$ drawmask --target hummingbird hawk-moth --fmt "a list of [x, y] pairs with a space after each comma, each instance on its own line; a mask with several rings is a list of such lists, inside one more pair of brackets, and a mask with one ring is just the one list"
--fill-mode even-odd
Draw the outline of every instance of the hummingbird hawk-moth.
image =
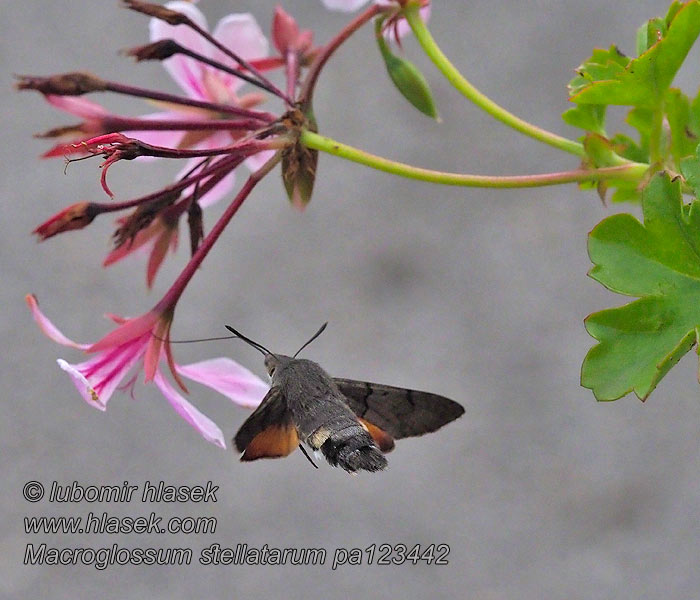
[[338, 466], [351, 473], [361, 470], [376, 471], [384, 469], [388, 464], [384, 454], [394, 449], [394, 440], [433, 432], [462, 415], [465, 409], [456, 402], [435, 394], [374, 383], [331, 377], [316, 362], [295, 357], [325, 329], [325, 325], [292, 357], [273, 353], [228, 326], [233, 334], [264, 354], [264, 363], [271, 380], [271, 388], [261, 403], [242, 425], [232, 441], [244, 461], [287, 456], [299, 446], [313, 464], [302, 443], [321, 453], [332, 466]]

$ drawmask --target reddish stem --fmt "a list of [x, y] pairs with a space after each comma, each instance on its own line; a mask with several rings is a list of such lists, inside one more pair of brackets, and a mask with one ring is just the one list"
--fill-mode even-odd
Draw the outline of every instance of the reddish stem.
[[[238, 69], [233, 68], [188, 49], [173, 41], [178, 47], [178, 53], [183, 54], [223, 72], [230, 74], [243, 80], [255, 86], [265, 90], [277, 96], [286, 102], [291, 105], [293, 103], [281, 91], [268, 80], [260, 75], [252, 76], [245, 73]], [[229, 54], [234, 57], [233, 53]]]
[[294, 51], [286, 51], [285, 63], [287, 86], [287, 93], [290, 97], [294, 97], [295, 95], [297, 83], [299, 76], [298, 53]]
[[231, 58], [253, 74], [262, 82], [268, 86], [271, 91], [287, 102], [291, 106], [294, 102], [288, 97], [267, 78], [252, 64], [241, 57], [217, 40], [208, 32], [200, 27], [192, 21], [188, 19], [188, 25], [203, 37]]
[[257, 171], [250, 176], [232, 202], [227, 208], [208, 234], [203, 240], [199, 247], [173, 284], [153, 310], [158, 313], [169, 308], [173, 309], [179, 298], [204, 259], [237, 211], [260, 180], [266, 176], [282, 158], [279, 152]]
[[209, 178], [205, 183], [201, 184], [190, 194], [178, 201], [166, 210], [168, 217], [175, 219], [179, 218], [182, 214], [188, 210], [195, 196], [200, 197], [204, 196], [239, 165], [244, 161], [242, 157], [238, 164], [234, 164], [230, 168], [220, 169], [219, 173]]
[[268, 124], [276, 120], [277, 116], [271, 113], [251, 110], [233, 106], [188, 98], [171, 94], [137, 87], [110, 81], [104, 81], [104, 90], [120, 94], [146, 98], [158, 101], [200, 108], [219, 113], [230, 114], [255, 119], [264, 124]]
[[170, 131], [238, 130], [255, 130], [261, 126], [261, 121], [257, 119], [204, 119], [200, 120], [194, 119], [171, 119], [167, 120], [124, 117], [115, 115], [111, 115], [101, 118], [102, 126], [107, 129], [104, 133], [133, 130]]
[[325, 64], [336, 50], [355, 32], [375, 16], [382, 12], [383, 8], [373, 3], [373, 5], [353, 20], [330, 41], [319, 53], [310, 67], [303, 85], [299, 98], [299, 103], [304, 104], [310, 102], [318, 78]]
[[168, 194], [179, 192], [196, 183], [201, 180], [216, 174], [221, 171], [225, 170], [227, 171], [241, 163], [241, 157], [237, 155], [225, 157], [195, 174], [182, 179], [156, 192], [137, 198], [119, 203], [99, 204], [101, 212], [115, 212], [138, 206], [158, 199]]
[[264, 150], [275, 147], [274, 142], [270, 142], [253, 139], [246, 139], [230, 145], [209, 149], [176, 149], [151, 145], [139, 142], [139, 156], [148, 156], [161, 158], [182, 159], [215, 156], [234, 153], [246, 157]]

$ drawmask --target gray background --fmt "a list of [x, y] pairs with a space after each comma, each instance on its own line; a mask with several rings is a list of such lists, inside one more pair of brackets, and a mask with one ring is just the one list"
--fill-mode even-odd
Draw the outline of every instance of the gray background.
[[[83, 68], [117, 80], [177, 91], [160, 65], [134, 65], [115, 51], [145, 42], [147, 20], [103, 1], [1, 2], [0, 47], [3, 134], [1, 147], [3, 404], [2, 445], [3, 476], [0, 596], [14, 599], [255, 597], [554, 598], [688, 598], [696, 596], [700, 502], [696, 357], [691, 353], [670, 373], [645, 405], [632, 397], [601, 405], [578, 384], [580, 364], [592, 342], [582, 326], [584, 315], [621, 301], [587, 277], [586, 233], [613, 210], [574, 186], [518, 191], [456, 189], [409, 182], [322, 155], [313, 203], [303, 215], [290, 210], [276, 175], [255, 190], [190, 285], [177, 309], [174, 338], [218, 335], [229, 322], [277, 351], [293, 351], [326, 319], [329, 330], [304, 353], [333, 374], [429, 389], [462, 402], [467, 415], [437, 434], [399, 443], [386, 473], [353, 477], [324, 465], [316, 472], [298, 452], [283, 460], [241, 465], [233, 454], [206, 443], [179, 418], [154, 388], [139, 386], [136, 400], [117, 394], [104, 414], [85, 405], [54, 361], [58, 355], [77, 362], [78, 355], [46, 340], [32, 323], [22, 295], [35, 291], [48, 315], [74, 340], [94, 341], [109, 329], [102, 313], [141, 314], [159, 298], [187, 259], [186, 243], [162, 271], [151, 294], [145, 294], [143, 261], [133, 260], [102, 270], [112, 225], [105, 217], [86, 230], [38, 245], [28, 232], [64, 205], [82, 199], [102, 199], [96, 162], [73, 164], [64, 177], [62, 162], [37, 159], [46, 145], [30, 134], [74, 119], [52, 110], [36, 95], [10, 92], [11, 72], [45, 74]], [[447, 54], [486, 93], [532, 123], [571, 136], [578, 135], [557, 116], [567, 107], [565, 84], [593, 47], [616, 43], [633, 55], [636, 26], [666, 10], [665, 1], [550, 1], [435, 1], [431, 28]], [[512, 174], [574, 169], [577, 160], [509, 131], [467, 103], [422, 58], [413, 41], [405, 45], [432, 85], [444, 123], [438, 125], [412, 111], [386, 80], [369, 32], [364, 30], [340, 51], [320, 82], [315, 108], [322, 131], [361, 148], [417, 165], [475, 173]], [[21, 566], [26, 542], [58, 546], [190, 546], [197, 552], [208, 544], [289, 547], [366, 547], [373, 543], [450, 544], [449, 566], [261, 567], [75, 567]], [[22, 483], [34, 479], [44, 483], [141, 484], [146, 480], [193, 485], [211, 481], [220, 486], [217, 504], [31, 505], [21, 498]], [[117, 515], [211, 515], [219, 518], [216, 534], [200, 536], [26, 536], [23, 515], [86, 515], [89, 510]], [[115, 166], [111, 180], [119, 199], [152, 190], [173, 178], [172, 164]], [[238, 342], [176, 346], [176, 357], [184, 362], [228, 354], [263, 375], [260, 355]], [[344, 24], [344, 16], [324, 11], [316, 0], [285, 1], [284, 5], [323, 42]], [[231, 436], [249, 413], [195, 384], [190, 398]], [[252, 10], [266, 32], [275, 1], [201, 1], [211, 26], [230, 10]], [[697, 48], [678, 79], [690, 94], [698, 87]], [[137, 114], [149, 109], [137, 101], [97, 98], [115, 110]], [[210, 227], [224, 203], [205, 214]]]

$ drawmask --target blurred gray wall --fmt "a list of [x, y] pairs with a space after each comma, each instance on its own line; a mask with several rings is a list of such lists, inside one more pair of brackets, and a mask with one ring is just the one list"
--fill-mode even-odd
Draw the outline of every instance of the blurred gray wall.
[[[691, 598], [697, 595], [700, 510], [697, 359], [691, 354], [670, 373], [645, 405], [632, 397], [601, 405], [578, 384], [580, 363], [593, 342], [582, 327], [584, 315], [621, 301], [587, 277], [586, 232], [618, 207], [603, 207], [596, 195], [570, 186], [519, 191], [457, 189], [412, 183], [322, 155], [314, 200], [303, 215], [290, 209], [276, 175], [253, 193], [193, 280], [177, 309], [174, 338], [220, 335], [228, 322], [279, 352], [293, 351], [326, 319], [330, 328], [304, 353], [336, 375], [429, 389], [461, 401], [467, 414], [438, 434], [400, 442], [385, 473], [353, 477], [325, 465], [314, 471], [298, 452], [283, 460], [241, 464], [233, 453], [206, 443], [181, 420], [153, 387], [138, 385], [136, 399], [116, 394], [105, 414], [87, 407], [54, 362], [57, 355], [76, 362], [79, 356], [46, 340], [34, 325], [23, 302], [24, 293], [36, 292], [46, 313], [74, 340], [94, 341], [109, 329], [102, 313], [142, 314], [162, 295], [187, 260], [186, 242], [161, 272], [152, 293], [144, 291], [144, 262], [135, 259], [105, 270], [99, 264], [109, 247], [110, 219], [38, 245], [28, 232], [67, 203], [101, 198], [96, 161], [73, 164], [64, 176], [62, 162], [37, 159], [46, 146], [30, 134], [74, 120], [49, 108], [38, 95], [13, 93], [11, 73], [47, 74], [85, 68], [112, 79], [177, 91], [160, 65], [135, 65], [115, 52], [147, 41], [147, 20], [101, 0], [0, 2], [0, 73], [3, 131], [0, 164], [3, 362], [1, 596], [12, 599], [137, 598], [161, 599], [274, 597], [519, 598]], [[615, 43], [632, 55], [637, 25], [666, 11], [665, 1], [435, 1], [430, 27], [446, 53], [482, 91], [532, 123], [572, 137], [579, 133], [562, 124], [558, 115], [567, 108], [566, 82], [591, 49]], [[321, 131], [367, 150], [415, 165], [473, 173], [522, 174], [575, 168], [576, 160], [505, 129], [462, 99], [423, 58], [413, 40], [405, 42], [406, 53], [421, 66], [434, 91], [443, 122], [436, 124], [412, 111], [387, 81], [369, 31], [363, 31], [344, 46], [322, 77], [315, 105]], [[22, 499], [22, 485], [29, 480], [92, 485], [163, 481], [175, 485], [219, 485], [217, 504], [30, 504]], [[90, 511], [112, 515], [215, 516], [218, 530], [207, 535], [25, 535], [22, 517], [36, 515], [84, 516]], [[25, 545], [42, 543], [57, 547], [192, 547], [196, 564], [179, 567], [22, 566]], [[330, 556], [325, 566], [197, 566], [198, 551], [211, 544], [326, 548]], [[347, 566], [331, 570], [333, 550], [382, 544], [450, 544], [449, 565]], [[110, 178], [119, 199], [163, 186], [176, 172], [171, 164], [125, 164], [115, 166]], [[191, 400], [231, 436], [249, 413], [205, 388], [193, 385]], [[345, 23], [343, 15], [324, 11], [317, 0], [284, 1], [283, 5], [323, 42]], [[185, 362], [226, 354], [264, 375], [259, 354], [238, 342], [176, 346], [177, 359]], [[212, 25], [230, 11], [252, 11], [267, 32], [274, 0], [200, 2]], [[678, 78], [689, 94], [698, 89], [698, 48]], [[98, 98], [116, 111], [140, 114], [146, 105], [121, 98]], [[224, 203], [206, 213], [205, 226], [212, 226]]]

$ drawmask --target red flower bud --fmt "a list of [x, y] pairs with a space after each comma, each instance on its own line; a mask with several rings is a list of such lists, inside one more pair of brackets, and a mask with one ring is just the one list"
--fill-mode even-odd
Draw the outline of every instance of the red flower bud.
[[272, 36], [273, 42], [278, 51], [283, 55], [290, 49], [294, 47], [294, 44], [299, 34], [299, 28], [294, 18], [282, 9], [281, 5], [277, 5], [274, 12], [272, 28]]
[[272, 27], [272, 40], [277, 50], [283, 55], [289, 52], [295, 52], [302, 55], [312, 47], [312, 32], [308, 30], [300, 31], [297, 23], [295, 19], [278, 5], [275, 10]]
[[97, 215], [101, 212], [98, 206], [92, 203], [84, 202], [80, 202], [67, 207], [52, 217], [33, 231], [42, 241], [59, 233], [83, 228], [91, 223]]

